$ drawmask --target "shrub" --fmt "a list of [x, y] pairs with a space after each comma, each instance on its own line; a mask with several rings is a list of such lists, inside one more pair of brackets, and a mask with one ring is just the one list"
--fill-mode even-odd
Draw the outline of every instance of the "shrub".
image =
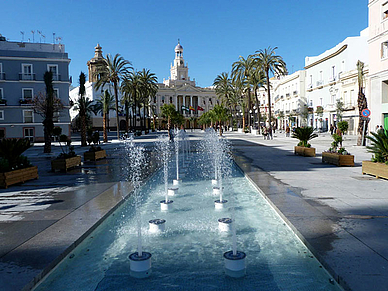
[[29, 139], [4, 139], [0, 141], [0, 172], [5, 172], [20, 169], [26, 168], [31, 166], [31, 164], [27, 157], [23, 156], [22, 157], [22, 153], [28, 149], [31, 145]]
[[293, 132], [291, 137], [299, 140], [298, 146], [307, 147], [311, 147], [311, 144], [307, 141], [309, 141], [314, 138], [318, 137], [319, 136], [312, 131], [314, 131], [312, 127], [299, 127], [294, 129], [296, 130]]
[[[60, 147], [61, 147], [62, 152], [57, 158], [57, 159], [68, 158], [76, 156], [75, 152], [74, 151], [74, 146], [71, 146], [71, 140], [67, 135], [63, 134], [61, 134], [62, 132], [62, 128], [58, 127], [57, 127], [53, 129], [53, 134], [58, 138]], [[65, 144], [63, 147], [62, 144]]]
[[371, 141], [371, 145], [367, 146], [368, 152], [373, 153], [372, 161], [377, 162], [385, 163], [388, 164], [388, 131], [386, 130], [381, 130], [377, 133], [371, 132], [372, 136], [368, 136], [365, 138], [367, 138]]
[[346, 121], [340, 121], [339, 123], [338, 121], [338, 125], [337, 123], [339, 129], [340, 129], [342, 133], [345, 133], [348, 129], [348, 122]]

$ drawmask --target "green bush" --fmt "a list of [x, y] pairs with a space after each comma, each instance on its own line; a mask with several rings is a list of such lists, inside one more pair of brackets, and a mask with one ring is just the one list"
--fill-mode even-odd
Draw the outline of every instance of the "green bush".
[[365, 138], [367, 138], [371, 141], [371, 145], [367, 146], [368, 152], [373, 153], [372, 161], [377, 162], [385, 163], [388, 164], [388, 131], [386, 130], [381, 130], [377, 133], [371, 132], [372, 136], [368, 136]]
[[339, 123], [338, 121], [338, 125], [337, 123], [339, 129], [340, 129], [342, 133], [345, 133], [348, 129], [348, 122], [346, 121], [340, 121]]
[[22, 153], [28, 149], [31, 145], [29, 139], [4, 139], [0, 141], [0, 172], [5, 172], [30, 167], [31, 165], [27, 157], [23, 156], [22, 157]]
[[298, 146], [307, 147], [311, 147], [310, 143], [308, 142], [312, 139], [317, 137], [319, 136], [312, 131], [314, 131], [312, 127], [299, 127], [297, 128], [296, 128], [291, 137], [299, 140]]

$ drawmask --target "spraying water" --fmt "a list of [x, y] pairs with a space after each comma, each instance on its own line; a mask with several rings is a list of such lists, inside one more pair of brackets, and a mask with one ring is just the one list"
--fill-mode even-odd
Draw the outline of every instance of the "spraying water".
[[145, 159], [144, 148], [140, 146], [134, 144], [133, 139], [134, 138], [130, 138], [125, 141], [126, 156], [128, 167], [128, 179], [132, 184], [134, 188], [134, 195], [136, 215], [137, 227], [137, 252], [139, 257], [142, 257], [143, 252], [142, 249], [142, 243], [141, 220], [141, 213], [140, 211], [141, 197], [139, 189], [140, 188], [141, 180], [142, 169], [144, 166], [146, 161]]
[[159, 137], [156, 143], [159, 158], [163, 164], [164, 179], [165, 197], [165, 201], [167, 204], [169, 200], [168, 197], [168, 163], [170, 155], [170, 142], [167, 135], [164, 135]]

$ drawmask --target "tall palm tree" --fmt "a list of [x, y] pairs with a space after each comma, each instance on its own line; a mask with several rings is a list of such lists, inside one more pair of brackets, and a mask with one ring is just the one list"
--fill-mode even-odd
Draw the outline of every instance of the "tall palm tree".
[[100, 98], [97, 102], [95, 108], [97, 113], [102, 111], [103, 117], [103, 140], [104, 142], [108, 142], [107, 129], [109, 126], [109, 114], [110, 110], [115, 110], [115, 108], [114, 101], [115, 103], [114, 97], [109, 92], [109, 90], [105, 90], [103, 94], [102, 94]]
[[124, 76], [121, 86], [121, 91], [124, 96], [125, 107], [126, 111], [126, 131], [128, 131], [129, 121], [129, 111], [128, 107], [132, 104], [132, 130], [136, 130], [136, 121], [137, 105], [139, 101], [140, 92], [141, 88], [141, 81], [139, 72], [135, 71], [131, 71]]
[[172, 104], [164, 104], [161, 108], [161, 112], [162, 116], [163, 116], [167, 118], [168, 129], [168, 133], [170, 139], [171, 137], [170, 133], [171, 125], [171, 121], [174, 116], [177, 115], [177, 112], [174, 105]]
[[233, 89], [234, 87], [233, 93], [231, 97], [231, 103], [232, 101], [235, 108], [235, 112], [237, 112], [237, 107], [241, 107], [240, 108], [242, 112], [242, 127], [244, 131], [245, 129], [245, 121], [246, 106], [247, 102], [244, 99], [244, 95], [243, 93], [244, 89], [244, 85], [246, 81], [247, 80], [244, 80], [238, 79], [233, 81]]
[[223, 104], [228, 103], [229, 98], [233, 92], [232, 82], [228, 75], [228, 73], [224, 72], [223, 72], [215, 78], [214, 83], [213, 81], [213, 86], [215, 86], [215, 91], [217, 96], [221, 99]]
[[[259, 88], [264, 87], [264, 83], [266, 82], [265, 78], [265, 74], [261, 69], [260, 67], [255, 67], [255, 68], [250, 76], [249, 75], [248, 82], [252, 85], [255, 96], [255, 105], [258, 111], [259, 113], [260, 111], [259, 102], [257, 94]], [[260, 121], [261, 123], [260, 112], [258, 115], [258, 128], [260, 134]]]
[[[357, 144], [358, 146], [363, 145], [365, 145], [366, 133], [365, 135], [364, 128], [366, 129], [368, 125], [368, 120], [364, 120], [360, 117], [364, 117], [362, 115], [362, 110], [366, 109], [367, 107], [367, 100], [363, 91], [364, 67], [364, 63], [359, 60], [358, 60], [357, 64], [358, 78], [358, 85], [359, 89], [357, 103], [358, 103], [359, 115], [359, 120], [358, 131], [359, 135], [358, 137]], [[364, 125], [365, 122], [365, 127]]]
[[87, 144], [86, 133], [86, 126], [87, 128], [86, 120], [88, 115], [93, 111], [92, 102], [88, 97], [85, 97], [86, 92], [85, 87], [86, 78], [85, 74], [81, 71], [79, 78], [79, 85], [80, 83], [79, 92], [79, 97], [77, 101], [76, 102], [75, 107], [74, 109], [79, 111], [78, 115], [79, 115], [81, 126], [81, 146], [86, 146]]
[[[244, 83], [245, 92], [247, 92], [248, 102], [247, 101], [248, 108], [247, 113], [251, 108], [251, 85], [252, 85], [249, 81], [249, 79], [255, 69], [255, 62], [252, 56], [250, 55], [245, 59], [244, 57], [240, 56], [238, 61], [234, 62], [232, 66], [232, 75], [233, 81], [240, 80], [243, 85]], [[250, 114], [248, 114], [248, 122], [250, 126], [251, 122]]]
[[[158, 90], [157, 82], [157, 78], [155, 74], [150, 72], [150, 70], [142, 68], [144, 69], [139, 73], [140, 77], [141, 85], [141, 89], [140, 93], [143, 106], [143, 113], [144, 123], [146, 119], [146, 115], [148, 115], [149, 111], [150, 104], [152, 100], [156, 94]], [[146, 110], [147, 110], [147, 114], [146, 114]]]
[[275, 55], [275, 51], [277, 47], [273, 48], [269, 47], [267, 49], [261, 50], [256, 51], [254, 57], [257, 69], [258, 67], [265, 72], [265, 76], [267, 85], [266, 88], [268, 96], [269, 120], [269, 132], [272, 139], [272, 121], [271, 102], [270, 85], [270, 81], [269, 74], [278, 75], [286, 75], [287, 73], [286, 64], [283, 60], [281, 56]]
[[102, 88], [106, 84], [113, 84], [115, 100], [116, 112], [116, 116], [117, 136], [118, 140], [120, 138], [119, 125], [119, 110], [118, 106], [119, 102], [118, 97], [118, 93], [120, 82], [125, 74], [127, 74], [129, 69], [132, 69], [130, 62], [126, 60], [117, 53], [112, 60], [112, 55], [108, 54], [104, 59], [104, 63], [96, 72], [99, 78], [95, 85], [96, 89]]
[[212, 111], [214, 112], [214, 116], [215, 118], [218, 122], [220, 132], [220, 136], [222, 136], [222, 127], [223, 123], [227, 121], [229, 117], [228, 109], [225, 107], [221, 105], [215, 105], [214, 109]]

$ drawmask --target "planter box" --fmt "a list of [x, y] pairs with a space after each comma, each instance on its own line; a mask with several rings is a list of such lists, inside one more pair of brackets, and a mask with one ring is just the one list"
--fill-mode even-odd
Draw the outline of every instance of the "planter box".
[[4, 188], [6, 188], [11, 185], [20, 183], [24, 183], [26, 181], [34, 179], [38, 179], [38, 170], [37, 166], [32, 166], [34, 167], [30, 167], [22, 169], [12, 171], [8, 172], [0, 173], [0, 186]]
[[315, 148], [310, 148], [298, 146], [295, 146], [294, 149], [294, 154], [297, 154], [302, 156], [311, 157], [315, 157]]
[[323, 164], [325, 162], [336, 165], [337, 166], [354, 166], [354, 155], [342, 155], [334, 153], [322, 152], [322, 160]]
[[99, 151], [91, 152], [89, 151], [84, 153], [84, 161], [88, 160], [93, 161], [94, 161], [105, 158], [107, 157], [106, 152], [105, 150], [101, 150]]
[[243, 133], [243, 129], [242, 128], [238, 128], [237, 131], [239, 133]]
[[381, 178], [388, 179], [388, 165], [387, 165], [383, 163], [377, 163], [370, 161], [363, 161], [362, 164], [362, 174], [367, 174], [372, 175], [377, 177], [375, 178]]
[[55, 172], [56, 170], [68, 172], [66, 171], [70, 168], [72, 168], [78, 166], [81, 164], [81, 156], [77, 156], [73, 157], [65, 159], [55, 159], [51, 161], [52, 172], [53, 171]]

